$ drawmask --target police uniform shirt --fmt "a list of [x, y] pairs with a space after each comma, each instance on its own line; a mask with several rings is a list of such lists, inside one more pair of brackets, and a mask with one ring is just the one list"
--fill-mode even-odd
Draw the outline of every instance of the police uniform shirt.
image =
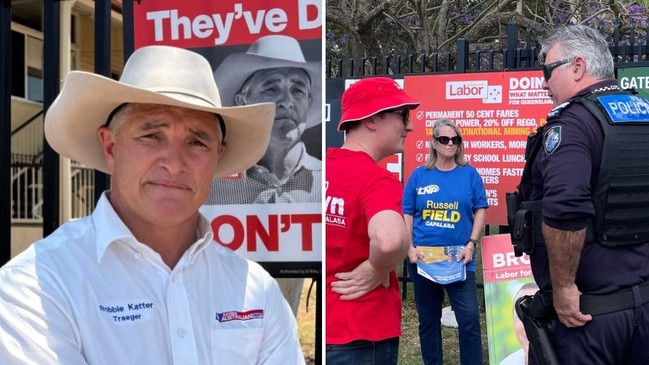
[[[557, 119], [549, 119], [543, 129], [542, 144], [533, 166], [533, 186], [530, 200], [542, 199], [542, 208], [543, 222], [553, 228], [566, 231], [575, 231], [585, 228], [590, 217], [594, 216], [595, 212], [591, 199], [591, 178], [596, 177], [599, 172], [604, 137], [599, 122], [582, 104], [570, 103], [560, 113]], [[638, 283], [638, 277], [647, 277], [649, 270], [646, 265], [649, 261], [646, 245], [640, 245], [612, 248], [591, 242], [585, 242], [576, 278], [577, 285], [581, 291], [591, 293], [606, 293]], [[546, 246], [537, 246], [530, 256], [535, 279], [541, 289], [550, 289], [550, 280]], [[615, 80], [608, 80], [597, 83], [577, 94], [584, 95], [597, 90], [614, 88], [617, 84]], [[645, 267], [640, 266], [644, 259]], [[562, 108], [561, 104], [554, 109]]]
[[222, 179], [214, 182], [211, 193], [205, 204], [255, 204], [278, 203], [319, 203], [323, 200], [321, 196], [322, 164], [320, 160], [308, 154], [303, 143], [296, 146], [301, 152], [298, 164], [285, 181], [281, 181], [264, 166], [256, 165], [246, 171], [242, 177]]
[[305, 364], [298, 341], [296, 321], [275, 280], [258, 265], [213, 242], [208, 220], [201, 216], [197, 239], [171, 271], [156, 252], [136, 240], [115, 212], [104, 194], [91, 216], [65, 224], [48, 237], [36, 243], [0, 269], [0, 358], [2, 363], [67, 364]]

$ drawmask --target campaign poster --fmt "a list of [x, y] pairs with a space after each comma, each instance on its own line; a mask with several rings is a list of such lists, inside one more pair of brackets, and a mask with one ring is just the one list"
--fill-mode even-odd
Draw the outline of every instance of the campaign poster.
[[522, 174], [527, 136], [545, 123], [546, 117], [552, 106], [552, 101], [541, 87], [543, 79], [540, 71], [518, 71], [514, 72], [503, 72], [410, 76], [404, 77], [404, 87], [407, 93], [423, 103], [411, 115], [415, 131], [407, 136], [403, 164], [405, 181], [415, 168], [427, 162], [431, 146], [434, 121], [441, 119], [450, 119], [458, 126], [462, 134], [465, 158], [470, 165], [474, 166], [482, 177], [489, 205], [486, 220], [487, 225], [507, 225], [506, 204], [505, 196], [507, 192], [515, 191]]
[[509, 233], [482, 237], [483, 276], [486, 316], [490, 365], [526, 365], [526, 361], [528, 342], [523, 326], [514, 309], [514, 301], [522, 296], [534, 294], [538, 289], [533, 279], [528, 256], [515, 257]]
[[245, 171], [214, 182], [212, 191], [201, 211], [211, 222], [216, 242], [260, 263], [275, 277], [310, 277], [320, 275], [322, 256], [322, 36], [323, 3], [318, 0], [268, 1], [264, 0], [234, 1], [192, 1], [158, 0], [134, 2], [134, 48], [150, 45], [168, 45], [190, 49], [206, 57], [212, 67], [223, 107], [271, 101], [276, 103], [276, 113], [270, 144], [265, 154], [256, 165]]
[[617, 69], [617, 78], [619, 87], [623, 89], [635, 89], [642, 96], [649, 99], [649, 67], [621, 67]]

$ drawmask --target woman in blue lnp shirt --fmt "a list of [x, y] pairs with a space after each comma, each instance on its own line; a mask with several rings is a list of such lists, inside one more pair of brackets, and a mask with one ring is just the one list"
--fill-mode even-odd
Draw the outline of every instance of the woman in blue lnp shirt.
[[[459, 326], [459, 343], [461, 364], [472, 365], [483, 363], [476, 283], [475, 253], [484, 224], [488, 205], [483, 183], [476, 169], [466, 163], [463, 152], [462, 137], [459, 129], [451, 120], [437, 120], [433, 127], [433, 138], [427, 164], [416, 169], [409, 178], [404, 189], [403, 211], [407, 226], [412, 232], [412, 240], [409, 252], [409, 272], [414, 285], [415, 300], [419, 319], [419, 333], [424, 365], [443, 364], [441, 325], [442, 303], [445, 289]], [[461, 246], [456, 260], [466, 265], [466, 279], [445, 284], [434, 282], [418, 273], [417, 260], [425, 260], [423, 251], [427, 251], [426, 247], [446, 247], [446, 253], [449, 246]]]

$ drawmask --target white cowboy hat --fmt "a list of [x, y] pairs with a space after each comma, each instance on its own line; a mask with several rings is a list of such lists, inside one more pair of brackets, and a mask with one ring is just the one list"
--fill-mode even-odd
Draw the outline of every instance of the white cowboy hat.
[[262, 69], [285, 67], [292, 67], [304, 69], [311, 78], [311, 101], [309, 107], [306, 128], [311, 127], [321, 123], [322, 117], [322, 65], [320, 61], [306, 62], [300, 46], [297, 40], [289, 36], [281, 35], [268, 35], [260, 38], [252, 44], [246, 52], [233, 54], [227, 57], [214, 72], [214, 77], [221, 88], [221, 99], [225, 105], [235, 105], [235, 95], [246, 80], [255, 72]]
[[275, 103], [263, 103], [233, 107], [222, 107], [218, 89], [213, 77], [210, 63], [199, 54], [185, 49], [167, 46], [148, 46], [136, 50], [127, 61], [119, 81], [95, 74], [81, 71], [72, 71], [67, 76], [61, 92], [49, 108], [45, 116], [44, 129], [46, 138], [52, 148], [60, 154], [103, 172], [110, 173], [97, 135], [97, 129], [105, 124], [110, 113], [117, 107], [125, 103], [144, 103], [159, 104], [217, 113], [223, 117], [226, 128], [225, 142], [227, 147], [217, 166], [214, 178], [221, 178], [247, 169], [260, 160], [268, 146], [275, 113]]

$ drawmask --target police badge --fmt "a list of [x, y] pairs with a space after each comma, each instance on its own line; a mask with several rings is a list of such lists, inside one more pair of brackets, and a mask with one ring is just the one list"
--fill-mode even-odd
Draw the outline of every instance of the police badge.
[[558, 149], [561, 141], [561, 126], [554, 126], [545, 132], [543, 143], [544, 149], [547, 156], [551, 154]]

